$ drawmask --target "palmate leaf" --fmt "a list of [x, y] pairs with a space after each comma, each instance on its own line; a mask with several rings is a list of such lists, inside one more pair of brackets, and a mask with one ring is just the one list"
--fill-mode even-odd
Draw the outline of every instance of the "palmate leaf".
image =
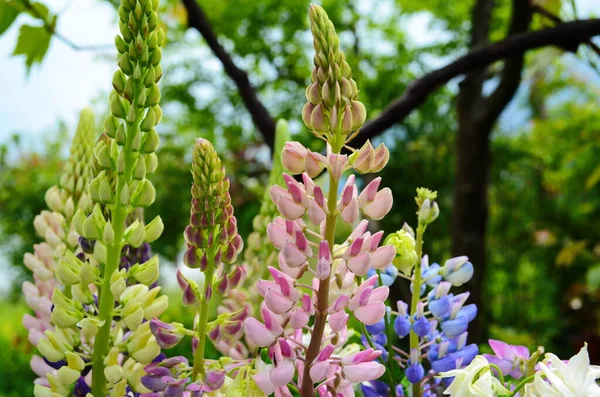
[[18, 9], [4, 0], [0, 0], [0, 35], [2, 35], [12, 24], [15, 20], [19, 13], [20, 13]]
[[25, 61], [28, 71], [36, 63], [41, 63], [48, 49], [51, 37], [51, 35], [44, 26], [37, 26], [23, 25], [21, 28], [17, 43], [13, 55], [25, 55]]

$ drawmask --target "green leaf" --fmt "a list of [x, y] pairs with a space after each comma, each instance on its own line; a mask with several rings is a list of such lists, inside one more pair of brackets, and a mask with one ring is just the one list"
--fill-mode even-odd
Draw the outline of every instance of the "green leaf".
[[46, 21], [48, 20], [49, 12], [49, 10], [47, 6], [41, 3], [37, 2], [33, 3], [32, 3], [31, 7], [32, 9], [28, 12], [35, 18], [37, 18]]
[[34, 63], [41, 63], [48, 49], [51, 36], [44, 26], [37, 27], [26, 25], [21, 26], [19, 37], [13, 55], [25, 55], [25, 61], [28, 71]]
[[0, 35], [2, 35], [12, 24], [15, 20], [19, 13], [19, 10], [4, 0], [0, 0]]

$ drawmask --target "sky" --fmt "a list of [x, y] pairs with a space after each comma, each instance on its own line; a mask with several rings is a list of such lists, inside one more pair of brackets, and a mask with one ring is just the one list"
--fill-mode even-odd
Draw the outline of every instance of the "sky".
[[[111, 88], [112, 75], [116, 69], [115, 55], [111, 47], [118, 30], [116, 13], [109, 3], [96, 0], [43, 0], [53, 12], [60, 12], [57, 31], [79, 45], [106, 45], [107, 51], [101, 52], [76, 51], [56, 38], [52, 40], [48, 51], [41, 65], [35, 65], [28, 74], [24, 66], [24, 58], [11, 56], [18, 37], [18, 27], [24, 22], [33, 22], [28, 16], [20, 16], [10, 29], [0, 37], [0, 123], [0, 143], [7, 141], [12, 134], [19, 133], [21, 140], [30, 150], [42, 150], [44, 136], [54, 130], [59, 120], [66, 122], [69, 131], [73, 131], [77, 120], [77, 115], [82, 108], [103, 99], [100, 94], [108, 93]], [[406, 29], [416, 44], [426, 44], [425, 40], [431, 39], [432, 35], [427, 26], [428, 15], [420, 14], [410, 20]], [[580, 17], [588, 16], [600, 9], [600, 0], [576, 0]], [[513, 103], [502, 116], [505, 123], [523, 122], [522, 116], [514, 117], [518, 112], [517, 105]], [[0, 270], [5, 276], [0, 279], [0, 296], [10, 282], [11, 276], [6, 276], [7, 267], [0, 252]]]

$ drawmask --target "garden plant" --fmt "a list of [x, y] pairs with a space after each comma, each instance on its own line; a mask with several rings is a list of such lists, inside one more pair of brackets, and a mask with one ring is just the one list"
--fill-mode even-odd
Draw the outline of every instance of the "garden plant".
[[[37, 351], [30, 364], [37, 377], [33, 393], [37, 397], [74, 396], [296, 396], [433, 396], [441, 393], [456, 397], [526, 396], [531, 397], [600, 397], [600, 369], [590, 365], [586, 346], [566, 362], [540, 347], [534, 351], [495, 340], [488, 341], [494, 354], [479, 354], [479, 346], [468, 342], [468, 327], [478, 314], [464, 286], [478, 269], [465, 255], [446, 259], [439, 264], [426, 254], [426, 230], [434, 227], [440, 211], [435, 190], [416, 188], [414, 225], [398, 225], [396, 232], [385, 236], [378, 226], [394, 205], [391, 191], [377, 175], [387, 164], [391, 154], [385, 144], [374, 147], [368, 139], [359, 149], [351, 144], [365, 122], [368, 111], [360, 100], [360, 82], [354, 79], [334, 28], [324, 9], [313, 4], [308, 11], [314, 46], [314, 66], [301, 115], [306, 128], [323, 144], [312, 149], [290, 139], [285, 120], [278, 121], [270, 186], [248, 237], [239, 234], [227, 173], [211, 141], [201, 138], [189, 143], [192, 159], [189, 223], [185, 230], [184, 271], [164, 267], [162, 272], [175, 271], [183, 302], [195, 315], [192, 326], [160, 320], [170, 303], [158, 285], [160, 265], [150, 246], [167, 227], [159, 216], [146, 223], [143, 210], [153, 204], [161, 181], [149, 181], [160, 161], [156, 153], [160, 140], [156, 127], [162, 117], [160, 88], [163, 30], [159, 27], [158, 0], [122, 0], [118, 10], [120, 34], [114, 39], [119, 59], [109, 100], [110, 113], [97, 133], [92, 112], [83, 109], [61, 180], [45, 194], [48, 208], [37, 216], [33, 225], [42, 240], [23, 258], [34, 279], [23, 284], [23, 293], [31, 312], [22, 320]], [[399, 277], [409, 281], [411, 296], [407, 301], [389, 299], [389, 286]], [[179, 343], [191, 343], [192, 357], [169, 354]]]

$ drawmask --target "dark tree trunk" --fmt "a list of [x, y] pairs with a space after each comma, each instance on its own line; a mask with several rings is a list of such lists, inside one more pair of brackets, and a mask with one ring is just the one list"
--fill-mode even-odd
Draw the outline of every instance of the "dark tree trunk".
[[478, 343], [484, 340], [486, 336], [484, 331], [487, 313], [485, 297], [486, 283], [486, 253], [485, 236], [488, 214], [488, 205], [487, 190], [489, 182], [490, 150], [489, 136], [492, 126], [476, 121], [469, 114], [459, 116], [459, 128], [456, 141], [457, 167], [454, 196], [453, 229], [453, 239], [452, 243], [453, 255], [467, 255], [474, 266], [475, 270], [473, 278], [463, 289], [471, 293], [470, 301], [477, 304], [479, 314], [469, 328], [469, 341]]

